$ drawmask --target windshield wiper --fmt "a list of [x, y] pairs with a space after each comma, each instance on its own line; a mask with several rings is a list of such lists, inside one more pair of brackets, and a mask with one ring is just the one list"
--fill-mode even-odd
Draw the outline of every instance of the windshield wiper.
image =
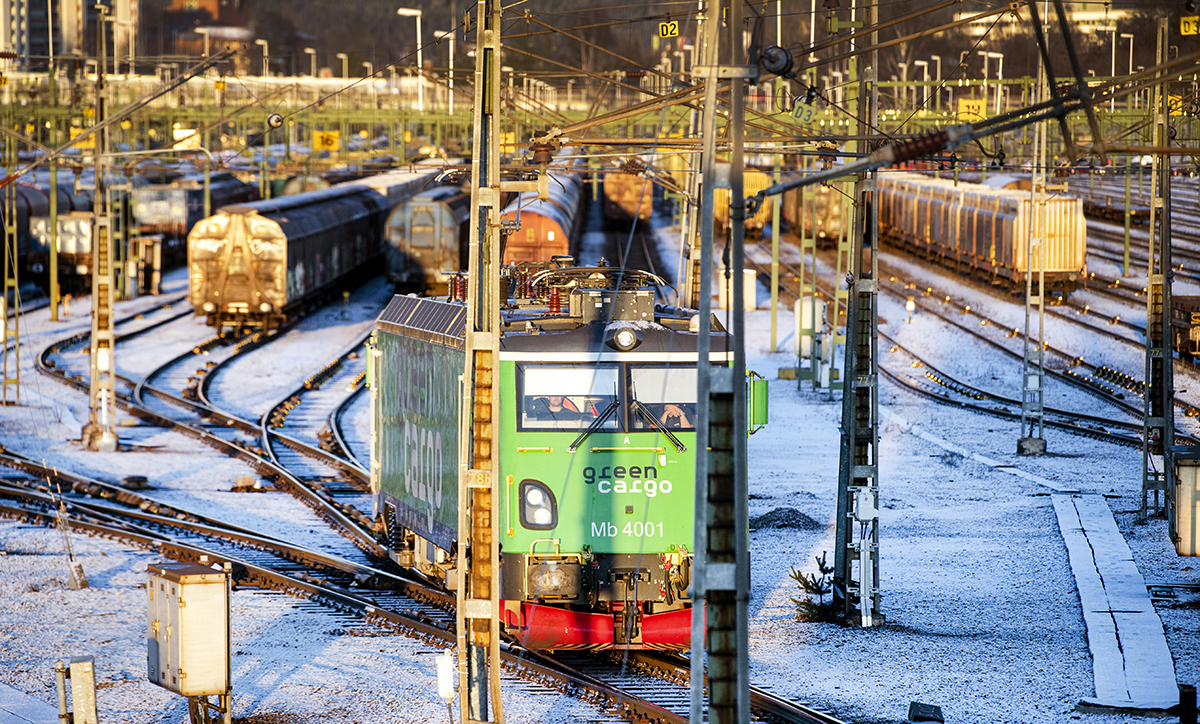
[[574, 453], [590, 434], [598, 430], [613, 414], [620, 405], [620, 397], [614, 397], [614, 399], [601, 415], [596, 418], [574, 441], [567, 449], [567, 453]]
[[654, 429], [660, 432], [668, 438], [677, 450], [679, 452], [685, 452], [686, 448], [681, 441], [668, 430], [654, 417], [653, 413], [634, 398], [631, 402], [632, 409], [636, 412]]

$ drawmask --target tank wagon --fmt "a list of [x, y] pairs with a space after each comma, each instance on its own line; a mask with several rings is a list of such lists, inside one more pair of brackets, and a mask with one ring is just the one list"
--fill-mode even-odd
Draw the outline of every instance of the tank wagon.
[[[502, 312], [500, 356], [495, 370], [500, 389], [498, 467], [502, 492], [496, 507], [501, 538], [501, 623], [507, 634], [531, 649], [653, 648], [684, 649], [690, 646], [690, 584], [694, 519], [696, 389], [698, 321], [695, 311], [654, 305], [656, 278], [647, 273], [602, 267], [570, 267], [511, 273], [510, 297]], [[370, 371], [373, 438], [371, 468], [379, 515], [394, 561], [441, 582], [454, 577], [458, 513], [459, 429], [466, 309], [461, 303], [397, 295], [377, 320]], [[728, 365], [728, 336], [713, 317], [711, 365]], [[765, 417], [765, 407], [752, 410], [751, 419]], [[765, 401], [765, 380], [755, 387]]]
[[205, 315], [210, 327], [274, 327], [284, 322], [287, 316], [366, 274], [383, 253], [383, 227], [388, 214], [434, 178], [436, 170], [422, 169], [389, 173], [339, 185], [329, 189], [224, 207], [215, 215], [196, 224], [188, 238], [190, 300], [198, 315]]
[[653, 208], [654, 184], [644, 177], [624, 172], [610, 171], [604, 175], [603, 185], [605, 221], [611, 226], [628, 229], [631, 223], [645, 224], [649, 222]]
[[[186, 238], [193, 226], [205, 216], [203, 174], [190, 173], [165, 184], [153, 184], [134, 189], [132, 193], [134, 221], [143, 235], [162, 234], [162, 268], [168, 269], [186, 262]], [[209, 178], [210, 209], [214, 210], [229, 205], [258, 200], [258, 187], [239, 180], [231, 173], [213, 173]]]
[[398, 292], [443, 293], [447, 292], [447, 281], [443, 273], [460, 271], [466, 258], [470, 219], [470, 195], [457, 186], [440, 186], [421, 192], [394, 209], [388, 217], [385, 228], [387, 264], [387, 276]]
[[535, 192], [523, 192], [507, 204], [502, 214], [502, 221], [516, 223], [519, 217], [520, 228], [509, 235], [505, 247], [503, 262], [509, 264], [524, 261], [546, 261], [557, 255], [578, 255], [574, 247], [581, 231], [583, 220], [583, 183], [574, 173], [554, 174], [548, 184], [548, 200], [542, 201]]
[[841, 182], [818, 186], [803, 203], [801, 189], [792, 189], [784, 193], [781, 200], [781, 214], [789, 229], [794, 234], [816, 239], [816, 243], [819, 248], [832, 248], [842, 236], [844, 188]]
[[[972, 271], [997, 283], [1023, 288], [1027, 273], [1027, 243], [1033, 202], [1028, 192], [973, 184], [959, 184], [909, 173], [889, 173], [879, 175], [878, 217], [881, 238], [913, 250], [918, 254], [963, 271]], [[1069, 293], [1086, 280], [1086, 224], [1080, 199], [1056, 194], [1048, 199], [1045, 275], [1047, 288]]]

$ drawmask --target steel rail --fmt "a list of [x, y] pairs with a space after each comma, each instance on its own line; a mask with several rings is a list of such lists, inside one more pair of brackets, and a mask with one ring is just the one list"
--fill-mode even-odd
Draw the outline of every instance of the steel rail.
[[[1141, 419], [1142, 412], [1141, 408], [1125, 401], [1069, 375], [1049, 369], [1048, 373], [1064, 382], [1095, 396], [1116, 406], [1137, 419]], [[922, 303], [920, 308], [971, 336], [982, 341], [1007, 355], [1019, 358], [1019, 355], [998, 342], [981, 335], [976, 331]], [[906, 300], [909, 295], [891, 288], [881, 280], [880, 290]], [[1071, 363], [1079, 363], [1079, 359], [1048, 345], [1047, 350], [1059, 355]], [[1179, 434], [1176, 438], [1178, 444], [1196, 444], [1200, 441], [1192, 436]], [[763, 264], [747, 257], [747, 263], [753, 265], [758, 272], [770, 271]], [[1187, 412], [1192, 406], [1182, 400], [1176, 399], [1176, 406]], [[974, 315], [998, 328], [1004, 328], [973, 310]], [[780, 265], [794, 274], [799, 272], [787, 262], [781, 260]], [[798, 298], [795, 292], [791, 291], [786, 284], [782, 284], [784, 291], [793, 297]], [[1073, 431], [1086, 429], [1067, 424], [1063, 429]], [[880, 270], [881, 278], [894, 275], [885, 271], [882, 264]], [[981, 411], [991, 414], [990, 410], [982, 407]], [[902, 384], [907, 388], [911, 388], [910, 384]], [[1126, 444], [1124, 440], [1120, 440], [1121, 444]], [[1087, 368], [1092, 366], [1083, 363]]]
[[[240, 459], [265, 478], [272, 480], [277, 487], [299, 498], [342, 531], [365, 552], [380, 558], [386, 558], [386, 549], [376, 539], [370, 528], [345, 513], [339, 505], [323, 496], [285, 469], [266, 460], [253, 451], [201, 428], [166, 416], [138, 403], [128, 395], [116, 394], [114, 402], [119, 408], [141, 418], [154, 421], [160, 426], [186, 435]], [[88, 386], [56, 369], [49, 359], [50, 354], [59, 347], [57, 343], [46, 348], [38, 358], [37, 370], [55, 380], [85, 391]], [[191, 406], [190, 402], [160, 390], [155, 390], [153, 394], [183, 406]]]
[[[208, 564], [230, 563], [239, 583], [264, 587], [307, 598], [341, 611], [358, 613], [366, 621], [428, 642], [437, 641], [450, 646], [456, 637], [452, 630], [400, 612], [380, 607], [377, 602], [365, 596], [278, 571], [251, 561], [183, 542], [163, 538], [151, 532], [135, 530], [125, 526], [80, 519], [73, 516], [71, 522], [73, 528], [95, 535], [122, 540], [159, 553], [176, 560], [199, 562], [204, 555]], [[501, 656], [503, 661], [511, 670], [536, 682], [569, 693], [616, 712], [633, 721], [669, 724], [686, 724], [686, 719], [649, 701], [622, 691], [592, 677], [582, 676], [553, 665], [546, 659], [516, 647], [503, 646]], [[50, 527], [56, 524], [55, 516], [46, 511], [0, 502], [0, 515]]]

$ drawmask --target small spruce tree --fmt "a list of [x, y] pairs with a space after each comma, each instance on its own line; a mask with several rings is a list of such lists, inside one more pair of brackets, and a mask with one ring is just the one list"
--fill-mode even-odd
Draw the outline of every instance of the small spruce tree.
[[[796, 619], [817, 622], [833, 622], [837, 619], [832, 594], [832, 582], [829, 578], [833, 571], [833, 566], [827, 564], [827, 553], [823, 552], [819, 558], [814, 558], [817, 564], [819, 574], [805, 574], [792, 567], [790, 575], [799, 585], [801, 597], [792, 599], [797, 608]], [[824, 600], [828, 594], [829, 602]]]

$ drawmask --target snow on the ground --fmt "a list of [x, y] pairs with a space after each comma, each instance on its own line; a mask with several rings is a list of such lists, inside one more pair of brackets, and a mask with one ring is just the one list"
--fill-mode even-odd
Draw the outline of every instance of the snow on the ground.
[[271, 344], [267, 354], [248, 354], [234, 360], [215, 378], [209, 389], [209, 399], [216, 407], [256, 421], [284, 396], [337, 357], [350, 345], [369, 334], [374, 327], [374, 321], [393, 296], [392, 287], [380, 276], [355, 291], [346, 306], [336, 303], [309, 316]]
[[[1104, 724], [1138, 721], [1137, 717], [1085, 715], [1073, 711], [1075, 701], [1093, 694], [1091, 662], [1077, 593], [1046, 489], [925, 442], [894, 421], [881, 424], [881, 583], [887, 626], [863, 631], [795, 620], [792, 598], [800, 595], [790, 570], [815, 571], [814, 558], [832, 550], [841, 402], [808, 384], [774, 379], [776, 369], [796, 364], [792, 353], [767, 351], [769, 311], [748, 313], [748, 366], [771, 378], [771, 425], [750, 438], [750, 515], [791, 507], [813, 520], [811, 525], [752, 531], [751, 661], [753, 682], [858, 723], [903, 721], [911, 699], [940, 705], [948, 721], [1056, 724], [1080, 720]], [[96, 655], [101, 717], [115, 722], [185, 722], [183, 700], [145, 681], [145, 566], [159, 557], [107, 540], [72, 538], [93, 587], [68, 591], [60, 533], [0, 519], [0, 682], [53, 703], [53, 661], [68, 655]], [[234, 594], [234, 684], [236, 717], [284, 716], [287, 721], [437, 721], [446, 713], [435, 691], [431, 646], [402, 636], [383, 635], [286, 596], [239, 591]], [[1018, 424], [940, 406], [884, 382], [879, 400], [895, 417], [921, 425], [951, 443], [1088, 493], [1106, 494], [1144, 577], [1197, 581], [1195, 566], [1168, 546], [1164, 521], [1136, 524], [1140, 495], [1140, 452], [1048, 430], [1049, 456], [1025, 459], [1015, 455]], [[26, 369], [27, 405], [0, 410], [0, 442], [18, 451], [39, 454], [106, 480], [149, 469], [161, 495], [191, 509], [215, 504], [242, 525], [271, 525], [267, 510], [285, 499], [275, 494], [236, 498], [224, 491], [245, 466], [167, 432], [158, 436], [172, 453], [88, 454], [70, 443], [86, 416], [86, 398]], [[306, 334], [284, 355], [286, 370], [250, 365], [228, 393], [256, 411], [338, 353], [357, 331], [358, 320], [342, 327], [337, 340]], [[1180, 683], [1195, 683], [1200, 672], [1200, 612], [1194, 604], [1158, 605]], [[553, 722], [598, 718], [597, 711], [567, 696], [532, 693], [528, 685], [511, 684], [504, 695], [510, 721]], [[1002, 387], [1017, 363], [965, 349], [941, 355], [957, 373]], [[86, 303], [75, 302], [69, 323], [49, 324], [34, 314], [25, 324], [23, 367], [43, 345], [86, 326]], [[923, 318], [902, 331], [918, 353], [934, 358], [947, 332], [935, 334]], [[1115, 355], [1132, 364], [1136, 355], [1112, 350], [1115, 344], [1064, 331], [1083, 353]], [[1013, 304], [978, 292], [956, 290], [1000, 316]], [[792, 315], [784, 308], [778, 315], [779, 348], [791, 350]], [[889, 310], [889, 330], [905, 323]]]

